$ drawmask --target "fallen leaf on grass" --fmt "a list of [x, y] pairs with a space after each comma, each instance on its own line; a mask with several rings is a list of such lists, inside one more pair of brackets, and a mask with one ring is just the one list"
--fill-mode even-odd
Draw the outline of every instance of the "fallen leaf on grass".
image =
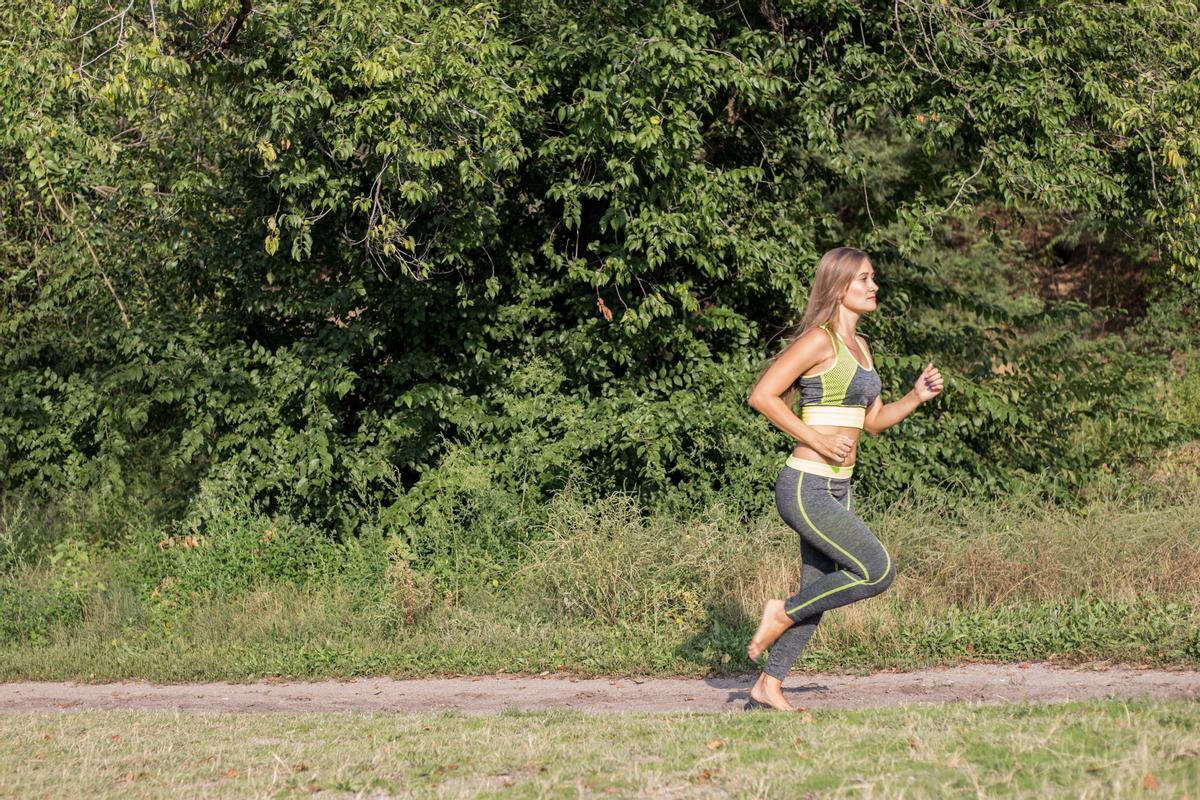
[[112, 735], [111, 734], [110, 739], [111, 742], [115, 742], [119, 741], [120, 737], [120, 735]]
[[722, 739], [717, 738], [707, 742], [707, 748], [714, 750], [720, 749], [725, 744]]
[[1144, 776], [1143, 787], [1147, 790], [1153, 790], [1157, 789], [1159, 785], [1157, 780], [1154, 775], [1149, 773]]
[[308, 765], [302, 762], [299, 762], [293, 765], [293, 770], [298, 771], [304, 771], [308, 770]]
[[696, 777], [694, 782], [701, 784], [709, 784], [715, 776], [719, 773], [719, 770], [711, 770], [708, 768], [704, 768], [701, 774]]
[[236, 778], [239, 774], [237, 768], [230, 768], [225, 772], [225, 777], [230, 778]]

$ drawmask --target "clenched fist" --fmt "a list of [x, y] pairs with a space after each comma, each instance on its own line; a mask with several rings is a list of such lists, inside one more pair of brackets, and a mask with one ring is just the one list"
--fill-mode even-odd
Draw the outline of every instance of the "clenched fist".
[[930, 362], [918, 378], [914, 386], [914, 390], [919, 400], [923, 403], [936, 397], [943, 390], [943, 379], [938, 370]]

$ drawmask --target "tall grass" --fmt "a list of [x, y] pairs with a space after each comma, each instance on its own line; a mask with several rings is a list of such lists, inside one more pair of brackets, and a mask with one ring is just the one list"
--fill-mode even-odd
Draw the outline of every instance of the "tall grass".
[[[801, 567], [797, 536], [772, 509], [749, 521], [722, 504], [668, 513], [640, 507], [631, 495], [615, 494], [595, 501], [569, 485], [543, 508], [523, 510], [530, 525], [507, 572], [460, 573], [453, 585], [413, 566], [411, 537], [381, 528], [352, 541], [333, 542], [297, 523], [230, 504], [214, 514], [199, 534], [172, 533], [144, 518], [114, 548], [97, 545], [81, 535], [65, 535], [38, 551], [25, 545], [36, 536], [37, 515], [18, 503], [4, 506], [5, 571], [0, 576], [0, 677], [97, 679], [134, 676], [163, 680], [221, 678], [567, 670], [583, 673], [699, 674], [750, 669], [743, 651], [764, 600], [796, 592]], [[1166, 455], [1140, 475], [1114, 475], [1099, 481], [1078, 509], [1040, 506], [1035, 491], [968, 499], [924, 492], [886, 503], [856, 497], [856, 511], [887, 546], [897, 566], [897, 579], [886, 594], [827, 614], [797, 668], [858, 669], [954, 662], [965, 659], [1102, 659], [1163, 664], [1200, 664], [1200, 496], [1192, 466], [1200, 448], [1188, 446]]]

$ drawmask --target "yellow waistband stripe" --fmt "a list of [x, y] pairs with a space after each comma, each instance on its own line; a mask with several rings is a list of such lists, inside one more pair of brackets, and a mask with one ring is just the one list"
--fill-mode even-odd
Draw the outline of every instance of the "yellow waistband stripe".
[[794, 469], [823, 477], [842, 479], [849, 479], [853, 472], [854, 465], [840, 466], [831, 465], [813, 460], [799, 458], [793, 455], [788, 457], [786, 464]]
[[859, 407], [807, 405], [801, 407], [801, 419], [804, 423], [812, 425], [828, 425], [846, 427], [863, 428], [865, 420], [865, 408]]

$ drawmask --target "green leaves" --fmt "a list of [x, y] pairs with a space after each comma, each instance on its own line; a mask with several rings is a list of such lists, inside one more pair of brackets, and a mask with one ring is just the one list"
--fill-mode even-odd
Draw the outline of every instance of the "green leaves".
[[[1118, 346], [1083, 342], [1088, 319], [1078, 308], [1047, 306], [1022, 289], [1029, 254], [1017, 247], [1021, 214], [1106, 233], [1155, 279], [1200, 276], [1200, 210], [1193, 25], [1186, 6], [1165, 0], [984, 9], [970, 15], [951, 5], [802, 4], [725, 10], [695, 2], [397, 2], [272, 0], [238, 23], [229, 6], [192, 0], [179, 7], [107, 7], [0, 11], [11, 38], [0, 50], [0, 354], [0, 484], [56, 492], [67, 486], [119, 488], [137, 458], [171, 465], [196, 486], [219, 486], [346, 530], [365, 517], [343, 501], [347, 492], [419, 522], [438, 490], [455, 484], [453, 449], [465, 442], [496, 466], [497, 491], [554, 492], [579, 467], [601, 488], [759, 502], [759, 480], [791, 443], [744, 406], [745, 390], [804, 301], [819, 254], [843, 242], [868, 248], [885, 283], [880, 314], [864, 319], [890, 399], [908, 390], [913, 371], [933, 359], [947, 376], [947, 392], [887, 436], [863, 443], [868, 489], [893, 493], [913, 481], [999, 487], [1054, 460], [1069, 475], [1160, 440], [1127, 404]], [[1129, 445], [1081, 442], [1084, 415], [1130, 426]], [[994, 252], [975, 230], [977, 221], [1010, 250]]]

